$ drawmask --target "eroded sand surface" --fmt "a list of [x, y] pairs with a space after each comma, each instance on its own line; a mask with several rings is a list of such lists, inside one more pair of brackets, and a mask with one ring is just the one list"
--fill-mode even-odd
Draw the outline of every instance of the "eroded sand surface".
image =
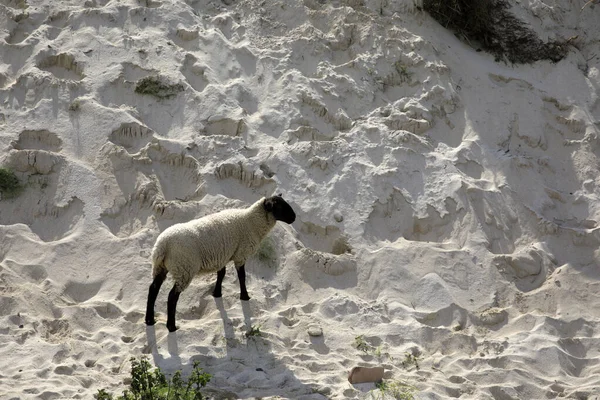
[[[544, 40], [577, 37], [567, 56], [558, 63], [506, 64], [467, 45], [408, 0], [340, 1], [249, 1], [90, 0], [86, 1], [0, 0], [0, 164], [14, 170], [27, 187], [17, 199], [0, 200], [0, 397], [8, 399], [90, 399], [101, 388], [122, 392], [130, 368], [129, 357], [145, 354], [165, 371], [188, 370], [196, 359], [213, 377], [206, 391], [218, 398], [363, 399], [374, 385], [351, 385], [346, 378], [351, 367], [384, 365], [386, 379], [414, 385], [417, 398], [507, 399], [596, 398], [600, 395], [599, 173], [600, 137], [600, 5], [576, 1], [523, 1], [512, 10]], [[255, 258], [247, 264], [250, 303], [239, 302], [236, 274], [229, 270], [220, 301], [210, 296], [215, 276], [200, 278], [180, 297], [177, 334], [168, 335], [165, 325], [168, 279], [157, 301], [158, 324], [150, 329], [142, 322], [151, 270], [149, 255], [156, 236], [168, 226], [228, 207], [241, 207], [273, 193], [282, 193], [299, 214], [293, 226], [278, 225], [270, 236], [276, 250], [269, 263]], [[171, 87], [157, 97], [134, 90], [147, 77], [157, 77]], [[263, 337], [246, 339], [248, 326], [260, 326]], [[357, 336], [367, 344], [366, 352], [355, 348]]]

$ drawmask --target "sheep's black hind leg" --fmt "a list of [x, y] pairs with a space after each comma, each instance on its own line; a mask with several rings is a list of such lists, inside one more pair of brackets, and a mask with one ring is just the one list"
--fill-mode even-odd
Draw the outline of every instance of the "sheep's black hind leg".
[[222, 282], [225, 276], [226, 272], [226, 268], [224, 266], [222, 269], [217, 272], [217, 279], [213, 293], [212, 292], [213, 297], [218, 298], [222, 297]]
[[245, 265], [241, 265], [240, 267], [236, 267], [240, 286], [240, 299], [245, 301], [250, 300], [250, 298], [247, 291], [245, 281]]
[[155, 325], [154, 310], [155, 302], [162, 284], [166, 278], [168, 272], [164, 271], [156, 276], [153, 281], [149, 288], [147, 303], [147, 307], [145, 319], [145, 323], [148, 325]]
[[178, 329], [175, 323], [176, 306], [181, 292], [178, 288], [176, 283], [171, 290], [168, 297], [168, 310], [167, 327], [169, 332], [173, 332]]

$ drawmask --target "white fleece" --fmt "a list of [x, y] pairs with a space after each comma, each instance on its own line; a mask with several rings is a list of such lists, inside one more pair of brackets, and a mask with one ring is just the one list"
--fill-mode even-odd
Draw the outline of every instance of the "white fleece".
[[276, 221], [273, 215], [263, 208], [264, 197], [246, 209], [229, 209], [184, 223], [177, 224], [168, 228], [159, 235], [152, 251], [153, 273], [153, 278], [164, 269], [171, 273], [175, 283], [181, 292], [188, 287], [192, 279], [197, 275], [215, 272], [226, 266], [232, 260], [237, 268], [245, 263], [247, 258], [255, 252], [261, 242], [274, 226]]

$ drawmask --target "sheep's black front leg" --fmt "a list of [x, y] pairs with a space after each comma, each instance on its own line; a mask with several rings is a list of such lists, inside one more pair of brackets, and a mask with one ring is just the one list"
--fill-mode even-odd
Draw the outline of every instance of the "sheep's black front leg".
[[220, 298], [222, 295], [222, 282], [225, 276], [226, 272], [226, 268], [224, 266], [222, 269], [217, 272], [217, 280], [212, 295], [216, 298]]
[[165, 271], [158, 274], [154, 279], [152, 283], [149, 288], [145, 321], [146, 325], [154, 325], [156, 322], [154, 316], [154, 310], [155, 302], [162, 284], [166, 278], [167, 272]]
[[170, 332], [175, 332], [178, 328], [176, 327], [175, 320], [176, 308], [179, 297], [181, 292], [175, 284], [169, 293], [168, 300], [168, 310], [167, 327]]
[[240, 299], [246, 301], [250, 300], [250, 298], [247, 291], [245, 281], [245, 265], [243, 265], [239, 267], [236, 267], [240, 286]]

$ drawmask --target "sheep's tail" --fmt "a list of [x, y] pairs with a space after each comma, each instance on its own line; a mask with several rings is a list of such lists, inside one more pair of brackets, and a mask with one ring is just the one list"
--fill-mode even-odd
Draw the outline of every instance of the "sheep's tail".
[[163, 241], [158, 241], [155, 245], [152, 251], [152, 262], [153, 266], [152, 277], [153, 279], [157, 276], [162, 273], [166, 274], [167, 270], [164, 264], [164, 260], [166, 255], [166, 247]]

